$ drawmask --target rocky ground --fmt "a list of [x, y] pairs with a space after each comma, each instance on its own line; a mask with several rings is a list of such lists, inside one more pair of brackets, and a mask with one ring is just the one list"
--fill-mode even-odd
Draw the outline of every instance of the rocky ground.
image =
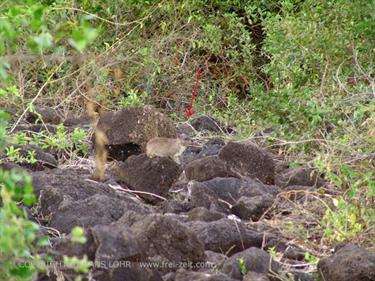
[[[92, 177], [94, 167], [93, 154], [74, 165], [61, 165], [53, 151], [44, 150], [38, 147], [20, 146], [22, 153], [32, 149], [36, 151], [37, 163], [22, 165], [4, 161], [3, 167], [25, 169], [32, 175], [35, 191], [39, 199], [38, 207], [29, 210], [31, 220], [37, 221], [42, 227], [42, 232], [49, 235], [55, 259], [59, 260], [65, 255], [81, 257], [85, 255], [95, 264], [90, 273], [91, 280], [162, 280], [166, 281], [201, 280], [245, 280], [249, 281], [286, 280], [366, 281], [375, 281], [375, 253], [353, 244], [338, 245], [331, 254], [327, 248], [323, 250], [316, 268], [306, 260], [306, 252], [313, 252], [305, 247], [307, 241], [301, 241], [296, 228], [287, 233], [279, 227], [280, 223], [286, 227], [290, 218], [300, 222], [304, 230], [309, 229], [309, 224], [316, 225], [324, 212], [323, 196], [336, 193], [335, 189], [326, 184], [322, 176], [308, 166], [290, 168], [287, 162], [272, 151], [262, 148], [261, 143], [254, 140], [228, 141], [228, 135], [235, 136], [233, 128], [225, 128], [209, 117], [203, 116], [186, 123], [174, 124], [169, 118], [148, 106], [104, 113], [99, 119], [98, 126], [107, 134], [109, 159], [106, 169], [106, 180], [102, 182], [95, 181]], [[42, 123], [35, 124], [32, 113], [27, 120], [33, 125], [22, 124], [17, 127], [17, 131], [38, 132], [47, 128], [51, 131], [56, 130], [56, 124], [63, 123], [69, 128], [79, 127], [89, 130], [91, 122], [86, 118], [67, 118], [50, 108], [38, 108]], [[169, 158], [149, 158], [144, 154], [146, 142], [155, 136], [184, 138], [189, 144], [178, 164]], [[83, 226], [86, 231], [87, 242], [83, 245], [73, 244], [64, 238], [64, 234], [69, 234], [74, 226]], [[38, 280], [61, 280], [61, 274], [72, 277], [73, 273], [61, 268], [47, 275], [42, 274]], [[307, 240], [315, 241], [320, 238], [313, 232], [304, 234]], [[304, 210], [312, 210], [316, 217], [307, 216]]]

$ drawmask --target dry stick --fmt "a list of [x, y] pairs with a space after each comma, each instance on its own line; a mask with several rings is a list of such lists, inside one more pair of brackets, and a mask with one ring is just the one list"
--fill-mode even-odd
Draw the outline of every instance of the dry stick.
[[240, 231], [239, 227], [236, 220], [233, 220], [234, 222], [239, 235], [241, 243], [243, 250], [245, 250], [245, 248], [241, 232]]
[[344, 85], [341, 81], [339, 77], [339, 75], [341, 67], [343, 64], [347, 59], [345, 60], [341, 63], [340, 64], [338, 67], [336, 72], [335, 75], [334, 79], [341, 89], [348, 95], [350, 95], [351, 94]]
[[[39, 97], [43, 90], [49, 82], [54, 74], [55, 74], [58, 69], [62, 66], [64, 62], [61, 62], [56, 68], [50, 75], [47, 79], [46, 81], [39, 90], [35, 97], [32, 100], [29, 104], [29, 105], [33, 104], [38, 97]], [[26, 107], [26, 108], [24, 111], [15, 123], [10, 131], [10, 133], [12, 133], [22, 119], [29, 110], [29, 107]]]
[[374, 97], [375, 99], [375, 85], [374, 78], [373, 80], [369, 74], [365, 72], [361, 66], [358, 61], [357, 52], [354, 51], [354, 46], [353, 48], [353, 57], [355, 64], [355, 65], [359, 72], [361, 72], [364, 77], [365, 75], [366, 80], [370, 83], [372, 92], [372, 94]]
[[156, 11], [158, 7], [154, 9], [151, 13], [140, 19], [131, 22], [123, 23], [114, 22], [101, 17], [97, 15], [78, 8], [70, 7], [65, 7], [61, 8], [53, 8], [50, 10], [56, 10], [54, 11], [63, 10], [68, 10], [80, 12], [85, 14], [96, 18], [107, 23], [112, 25], [125, 27], [130, 25], [134, 23], [139, 23], [146, 19], [150, 16]]
[[327, 74], [329, 63], [329, 61], [327, 60], [322, 76], [320, 88], [320, 95], [323, 96], [323, 90]]
[[135, 190], [125, 189], [121, 187], [118, 187], [114, 188], [114, 186], [110, 184], [109, 185], [110, 187], [116, 190], [123, 192], [138, 194], [143, 194], [148, 195], [161, 199], [165, 201], [167, 201], [167, 199], [163, 197], [153, 193], [143, 191], [139, 191]]

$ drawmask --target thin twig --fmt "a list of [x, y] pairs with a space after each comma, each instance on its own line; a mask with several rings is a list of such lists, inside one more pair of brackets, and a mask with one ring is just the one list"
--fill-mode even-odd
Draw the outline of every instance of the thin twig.
[[25, 115], [29, 110], [31, 104], [33, 104], [40, 95], [51, 79], [58, 69], [62, 66], [64, 62], [61, 62], [56, 68], [49, 76], [46, 81], [39, 90], [35, 97], [34, 97], [26, 108], [18, 119], [15, 123], [10, 131], [11, 134], [15, 129], [19, 123]]

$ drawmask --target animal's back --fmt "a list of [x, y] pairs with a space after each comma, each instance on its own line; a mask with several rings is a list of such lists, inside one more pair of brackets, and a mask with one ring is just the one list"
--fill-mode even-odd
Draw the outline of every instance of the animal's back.
[[159, 137], [155, 137], [148, 142], [146, 146], [146, 152], [147, 156], [152, 157], [152, 156], [167, 157], [174, 157], [175, 155], [180, 153], [180, 152], [184, 147], [180, 139], [167, 138]]

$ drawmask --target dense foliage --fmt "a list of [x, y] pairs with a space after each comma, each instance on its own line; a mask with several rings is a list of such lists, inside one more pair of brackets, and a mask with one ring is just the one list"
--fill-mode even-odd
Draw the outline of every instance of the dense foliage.
[[[333, 207], [327, 209], [322, 221], [323, 238], [326, 243], [352, 240], [374, 246], [375, 241], [371, 239], [375, 217], [374, 205], [375, 187], [374, 161], [375, 133], [375, 76], [374, 72], [375, 50], [375, 5], [371, 0], [340, 0], [334, 1], [316, 0], [242, 1], [236, 0], [214, 1], [192, 0], [138, 1], [128, 0], [64, 1], [60, 0], [20, 1], [12, 0], [0, 4], [0, 106], [9, 109], [17, 109], [13, 122], [26, 111], [32, 111], [35, 104], [46, 104], [81, 112], [87, 100], [93, 100], [105, 110], [117, 109], [125, 106], [152, 103], [178, 120], [184, 119], [184, 108], [189, 101], [197, 69], [202, 68], [203, 72], [194, 109], [196, 113], [208, 113], [238, 128], [241, 137], [256, 135], [268, 128], [267, 144], [294, 164], [307, 163], [318, 168], [329, 182], [340, 189], [341, 195], [333, 199]], [[0, 142], [6, 137], [3, 125], [0, 129]], [[3, 175], [1, 185], [8, 185]], [[3, 220], [6, 205], [1, 210]]]

